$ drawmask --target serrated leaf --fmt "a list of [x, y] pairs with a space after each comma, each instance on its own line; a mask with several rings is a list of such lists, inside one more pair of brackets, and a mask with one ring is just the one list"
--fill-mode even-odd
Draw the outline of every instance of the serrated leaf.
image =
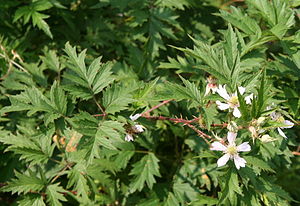
[[247, 162], [247, 164], [249, 164], [253, 166], [255, 168], [257, 168], [267, 171], [274, 173], [276, 172], [269, 166], [269, 164], [264, 161], [263, 160], [253, 156], [246, 156], [244, 157]]
[[43, 200], [43, 197], [41, 195], [37, 194], [28, 194], [24, 196], [23, 197], [22, 199], [18, 201], [18, 206], [46, 206], [46, 205]]
[[164, 206], [172, 206], [179, 205], [179, 202], [172, 192], [169, 192], [166, 200], [165, 201]]
[[191, 202], [197, 199], [197, 197], [199, 194], [199, 192], [188, 183], [175, 183], [173, 186], [174, 195], [179, 201], [180, 202], [185, 205], [186, 204]]
[[132, 103], [135, 100], [133, 99], [132, 98], [131, 89], [129, 89], [123, 86], [114, 85], [111, 87], [107, 88], [105, 92], [103, 94], [103, 100], [102, 105], [104, 106], [106, 114], [107, 113], [114, 114], [117, 112], [119, 112], [127, 108], [128, 104]]
[[6, 149], [6, 151], [11, 151], [15, 153], [16, 154], [21, 155], [20, 158], [21, 160], [24, 159], [28, 162], [30, 162], [34, 164], [46, 163], [52, 155], [54, 149], [54, 145], [51, 145], [51, 138], [47, 137], [43, 135], [39, 136], [35, 136], [34, 139], [32, 139], [26, 136], [20, 135], [14, 135], [2, 132], [1, 131], [0, 140], [1, 142], [7, 145], [9, 145]]
[[47, 201], [50, 205], [55, 206], [62, 206], [62, 205], [60, 201], [67, 201], [67, 200], [62, 193], [63, 193], [67, 192], [60, 186], [59, 187], [59, 183], [56, 184], [48, 185], [46, 191], [47, 197]]
[[44, 188], [45, 184], [42, 180], [32, 174], [30, 175], [22, 174], [16, 171], [15, 173], [16, 177], [16, 179], [14, 179], [1, 189], [1, 191], [6, 192], [12, 192], [12, 194], [16, 193], [19, 195], [22, 193], [27, 194], [25, 193], [33, 192], [31, 191], [39, 192]]
[[144, 187], [146, 183], [151, 190], [152, 188], [154, 183], [156, 183], [155, 176], [161, 177], [160, 176], [159, 167], [158, 163], [159, 161], [153, 153], [150, 153], [146, 155], [140, 160], [133, 165], [133, 169], [131, 170], [130, 175], [134, 175], [136, 177], [131, 181], [130, 188], [130, 193], [132, 193], [136, 191], [136, 190], [141, 191]]
[[44, 56], [39, 57], [43, 60], [43, 61], [49, 68], [50, 69], [56, 72], [60, 72], [63, 68], [60, 64], [59, 59], [57, 56], [55, 51], [53, 50], [51, 50], [47, 52], [46, 51], [45, 56]]
[[86, 156], [87, 160], [88, 158], [88, 163], [91, 163], [94, 158], [99, 158], [100, 145], [108, 149], [113, 150], [118, 150], [117, 148], [119, 143], [124, 142], [122, 141], [120, 133], [124, 133], [123, 123], [122, 125], [121, 123], [114, 121], [105, 121], [100, 123], [96, 133], [94, 137], [91, 137], [87, 147], [88, 149]]
[[68, 68], [72, 71], [68, 71], [63, 74], [64, 78], [68, 80], [65, 85], [65, 89], [70, 92], [75, 96], [85, 99], [89, 99], [100, 92], [111, 83], [112, 83], [114, 79], [112, 76], [111, 68], [113, 67], [111, 61], [104, 64], [100, 63], [101, 57], [97, 58], [92, 62], [88, 68], [86, 67], [85, 60], [86, 54], [86, 50], [83, 50], [81, 53], [77, 54], [75, 47], [71, 47], [68, 41], [65, 46], [65, 51], [67, 55], [68, 61]]
[[83, 164], [79, 163], [72, 168], [72, 170], [68, 171], [68, 179], [69, 179], [68, 183], [67, 188], [75, 188], [73, 189], [77, 191], [77, 196], [82, 198], [84, 201], [89, 202], [89, 194], [90, 190], [88, 184], [87, 185], [87, 180], [85, 176], [86, 172], [86, 168]]

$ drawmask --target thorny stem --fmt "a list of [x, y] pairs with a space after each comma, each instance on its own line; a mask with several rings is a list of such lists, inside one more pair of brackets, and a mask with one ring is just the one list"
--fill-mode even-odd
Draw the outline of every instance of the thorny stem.
[[199, 136], [203, 138], [204, 141], [208, 144], [210, 144], [208, 140], [206, 139], [212, 139], [212, 137], [208, 135], [201, 131], [193, 125], [187, 123], [184, 125], [186, 125], [195, 131]]
[[152, 107], [152, 108], [141, 114], [144, 118], [145, 117], [149, 116], [149, 113], [154, 110], [168, 103], [174, 99], [169, 99], [171, 100], [166, 100], [157, 105]]

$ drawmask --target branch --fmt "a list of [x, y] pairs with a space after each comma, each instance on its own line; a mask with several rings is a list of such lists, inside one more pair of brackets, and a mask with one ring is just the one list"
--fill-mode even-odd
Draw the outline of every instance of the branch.
[[204, 141], [208, 144], [210, 144], [208, 140], [207, 141], [207, 137], [208, 139], [212, 139], [212, 137], [206, 134], [197, 128], [193, 125], [187, 123], [184, 125], [186, 125], [195, 131], [199, 136], [203, 138]]
[[174, 99], [169, 99], [171, 100], [166, 100], [155, 106], [154, 106], [150, 109], [145, 112], [142, 113], [141, 116], [145, 117], [149, 116], [149, 113], [154, 110], [168, 103]]

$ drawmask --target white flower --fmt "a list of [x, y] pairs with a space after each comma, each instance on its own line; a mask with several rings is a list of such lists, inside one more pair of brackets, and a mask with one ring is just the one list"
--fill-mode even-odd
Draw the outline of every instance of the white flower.
[[225, 145], [217, 141], [212, 143], [210, 149], [216, 151], [221, 151], [224, 153], [225, 153], [222, 157], [218, 159], [217, 163], [218, 167], [224, 166], [228, 161], [229, 159], [233, 160], [235, 165], [237, 169], [240, 169], [240, 167], [245, 167], [246, 161], [245, 159], [240, 157], [238, 153], [239, 152], [247, 152], [251, 150], [251, 146], [246, 142], [243, 143], [238, 146], [236, 146], [235, 141], [237, 134], [238, 133], [228, 132], [227, 136], [228, 144], [229, 145]]
[[[223, 103], [219, 101], [216, 101], [216, 103], [218, 106], [218, 107], [220, 110], [233, 109], [233, 115], [238, 118], [242, 117], [241, 116], [241, 113], [239, 109], [238, 108], [240, 105], [238, 99], [238, 97], [237, 92], [232, 93], [234, 94], [229, 95], [225, 88], [226, 86], [227, 85], [221, 86], [223, 85], [219, 85], [217, 92], [222, 98], [226, 100], [226, 103]], [[250, 96], [245, 97], [245, 100], [247, 104], [251, 104], [251, 100], [253, 99], [253, 94], [248, 95]], [[238, 87], [239, 92], [242, 96], [244, 94], [246, 89], [243, 87]]]
[[272, 120], [273, 120], [286, 125], [287, 126], [279, 127], [277, 128], [278, 132], [282, 137], [287, 138], [287, 137], [282, 130], [282, 129], [291, 128], [294, 126], [294, 123], [288, 120], [285, 120], [283, 116], [279, 113], [273, 112], [270, 114]]
[[217, 81], [214, 77], [210, 76], [207, 78], [207, 83], [205, 93], [204, 97], [205, 96], [207, 96], [208, 95], [210, 91], [211, 91], [214, 95], [216, 91], [217, 93], [218, 88], [217, 85], [216, 81], [217, 83]]
[[133, 121], [137, 120], [140, 116], [141, 118], [141, 114], [137, 113], [139, 114], [131, 115], [130, 114], [130, 119]]
[[132, 135], [127, 133], [125, 137], [125, 141], [128, 141], [129, 142], [134, 140]]
[[132, 125], [132, 130], [136, 133], [140, 133], [144, 131], [145, 127], [141, 125], [134, 125], [133, 127]]

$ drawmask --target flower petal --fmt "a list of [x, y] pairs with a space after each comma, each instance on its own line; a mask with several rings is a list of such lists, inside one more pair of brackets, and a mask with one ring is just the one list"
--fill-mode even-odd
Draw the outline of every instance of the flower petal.
[[235, 107], [233, 111], [233, 115], [238, 118], [242, 117], [241, 116], [241, 113], [237, 107]]
[[287, 137], [284, 133], [280, 128], [277, 128], [278, 131], [281, 136], [287, 139]]
[[227, 148], [222, 144], [219, 142], [213, 142], [211, 145], [210, 150], [219, 151], [226, 151]]
[[205, 92], [204, 96], [207, 96], [209, 93], [211, 89], [207, 83]]
[[132, 125], [132, 130], [133, 128], [134, 132], [139, 133], [143, 132], [145, 128], [144, 126], [140, 125], [134, 125], [133, 127]]
[[219, 109], [221, 110], [225, 110], [229, 108], [229, 104], [223, 103], [219, 101], [216, 101], [216, 105], [217, 104]]
[[251, 103], [253, 99], [254, 95], [252, 92], [251, 94], [245, 97], [246, 104], [251, 104]]
[[294, 123], [288, 120], [285, 120], [284, 123], [286, 125], [288, 125], [282, 128], [292, 128], [294, 125]]
[[126, 134], [125, 138], [126, 139], [124, 140], [129, 142], [134, 140], [132, 135], [130, 134]]
[[222, 85], [219, 85], [219, 90], [218, 88], [217, 92], [220, 96], [226, 100], [229, 100], [230, 98], [230, 97], [225, 88], [226, 86], [225, 84], [222, 88]]
[[218, 167], [224, 166], [228, 161], [230, 157], [230, 154], [225, 154], [220, 158], [218, 159], [217, 163]]
[[211, 88], [213, 94], [215, 94], [217, 92], [218, 88], [216, 87], [212, 87], [214, 88]]
[[245, 92], [246, 88], [241, 86], [239, 87], [238, 88], [239, 92], [242, 96]]
[[235, 165], [238, 170], [241, 168], [239, 167], [245, 167], [246, 161], [243, 157], [242, 159], [237, 153], [235, 156], [234, 154], [234, 163]]
[[247, 152], [251, 150], [251, 147], [248, 142], [245, 142], [243, 143], [238, 146], [237, 147], [237, 151], [240, 152]]
[[131, 115], [130, 114], [130, 119], [133, 121], [137, 120], [140, 116], [141, 118], [141, 114], [137, 113], [139, 114]]
[[229, 143], [229, 145], [231, 145], [235, 144], [235, 138], [236, 140], [237, 133], [232, 132], [228, 132], [227, 137], [227, 139]]

